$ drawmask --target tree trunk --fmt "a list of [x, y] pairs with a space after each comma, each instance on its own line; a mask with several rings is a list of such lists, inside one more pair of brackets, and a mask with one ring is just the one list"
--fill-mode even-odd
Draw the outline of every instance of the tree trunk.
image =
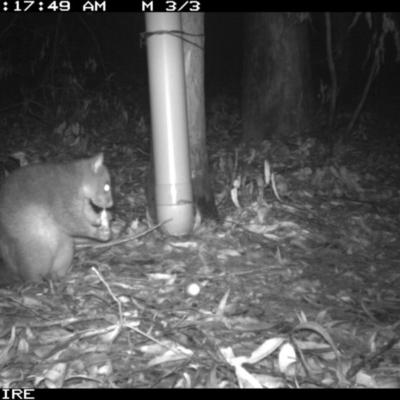
[[343, 102], [343, 100], [348, 98], [352, 91], [351, 84], [350, 55], [350, 48], [352, 36], [348, 29], [350, 27], [354, 13], [347, 12], [335, 13], [331, 13], [332, 26], [333, 46], [335, 66], [337, 72], [339, 92], [338, 95], [338, 101]]
[[[210, 182], [208, 168], [208, 160], [206, 142], [205, 107], [204, 84], [204, 13], [182, 13], [182, 28], [185, 33], [201, 36], [183, 35], [184, 39], [191, 43], [184, 42], [184, 51], [188, 124], [190, 151], [191, 174], [195, 203], [203, 219], [218, 219], [218, 213], [215, 205], [214, 196]], [[156, 213], [154, 187], [155, 183], [154, 172], [154, 163], [152, 151], [151, 152], [148, 174], [147, 193], [148, 210], [153, 221], [156, 222]]]
[[182, 13], [182, 23], [183, 31], [186, 33], [200, 36], [185, 35], [184, 51], [186, 86], [190, 151], [191, 173], [194, 196], [197, 207], [201, 215], [205, 219], [218, 219], [218, 213], [215, 205], [214, 196], [211, 186], [209, 177], [206, 141], [205, 106], [204, 83], [204, 13]]
[[312, 110], [312, 93], [309, 54], [308, 32], [306, 22], [299, 22], [297, 14], [275, 13], [248, 13], [245, 18], [245, 45], [242, 99], [243, 117], [243, 140], [257, 142], [275, 137], [287, 137], [311, 127], [310, 118]]

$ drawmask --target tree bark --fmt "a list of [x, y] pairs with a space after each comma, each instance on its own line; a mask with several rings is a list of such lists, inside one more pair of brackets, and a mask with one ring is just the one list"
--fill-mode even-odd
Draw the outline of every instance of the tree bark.
[[297, 14], [276, 12], [272, 13], [248, 13], [245, 18], [245, 46], [242, 94], [243, 128], [243, 140], [247, 142], [257, 142], [275, 137], [287, 137], [311, 127], [310, 118], [312, 111], [312, 88], [309, 56], [308, 27], [306, 22], [300, 22]]
[[182, 26], [185, 33], [184, 51], [187, 103], [191, 169], [192, 183], [196, 205], [203, 219], [217, 219], [218, 215], [209, 176], [208, 161], [206, 142], [205, 102], [204, 83], [204, 13], [182, 13]]

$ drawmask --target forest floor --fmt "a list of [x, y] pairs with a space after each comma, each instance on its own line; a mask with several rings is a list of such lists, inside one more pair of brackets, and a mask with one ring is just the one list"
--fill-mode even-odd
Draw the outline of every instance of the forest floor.
[[152, 225], [146, 214], [146, 186], [149, 157], [149, 123], [143, 112], [126, 111], [103, 120], [100, 110], [96, 116], [75, 116], [53, 125], [19, 117], [1, 119], [2, 143], [0, 158], [7, 168], [14, 163], [11, 153], [32, 162], [63, 161], [103, 152], [112, 175], [115, 206], [113, 227], [114, 237], [140, 236], [125, 243], [108, 247], [78, 250], [72, 272], [64, 280], [19, 284], [0, 288], [0, 388], [23, 387], [125, 388], [140, 387], [210, 388], [263, 387], [400, 387], [400, 234], [400, 118], [395, 107], [368, 107], [361, 115], [351, 135], [344, 137], [341, 133], [341, 121], [349, 121], [352, 114], [338, 113], [337, 136], [327, 141], [322, 129], [283, 140], [266, 141], [255, 147], [241, 143], [240, 119], [229, 99], [221, 97], [207, 114], [207, 136], [210, 176], [221, 221], [198, 221], [192, 234], [182, 238], [166, 237], [157, 230], [145, 233]]

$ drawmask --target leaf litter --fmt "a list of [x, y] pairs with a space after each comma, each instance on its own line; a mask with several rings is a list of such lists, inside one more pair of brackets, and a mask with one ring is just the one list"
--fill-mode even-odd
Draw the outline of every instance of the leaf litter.
[[[80, 245], [73, 270], [63, 281], [17, 284], [0, 289], [0, 387], [95, 388], [171, 387], [177, 388], [380, 387], [399, 387], [399, 279], [399, 149], [400, 143], [387, 134], [387, 139], [371, 129], [367, 141], [357, 137], [337, 141], [330, 156], [326, 155], [326, 145], [311, 135], [295, 136], [285, 141], [266, 141], [255, 148], [238, 142], [238, 133], [216, 125], [217, 117], [210, 120], [208, 140], [210, 169], [221, 222], [198, 221], [192, 235], [182, 238], [164, 237], [146, 217], [145, 183], [148, 160], [148, 132], [140, 130], [133, 144], [114, 144], [97, 133], [95, 146], [89, 129], [76, 122], [58, 124], [55, 133], [61, 143], [48, 141], [43, 133], [29, 152], [27, 159], [64, 160], [69, 156], [59, 151], [63, 141], [74, 154], [102, 150], [107, 154], [114, 181], [114, 192], [118, 205], [113, 226], [116, 242], [107, 247]], [[22, 138], [16, 136], [13, 145], [15, 152], [20, 151]], [[363, 126], [364, 137], [370, 131]]]

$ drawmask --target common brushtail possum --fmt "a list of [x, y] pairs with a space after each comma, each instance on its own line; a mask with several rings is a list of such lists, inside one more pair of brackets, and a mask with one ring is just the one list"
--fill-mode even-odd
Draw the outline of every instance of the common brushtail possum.
[[55, 277], [63, 277], [69, 270], [72, 264], [74, 253], [73, 237], [81, 237], [107, 241], [111, 236], [109, 208], [113, 205], [109, 173], [104, 163], [103, 153], [94, 157], [61, 164], [40, 164], [23, 167], [11, 173], [6, 179], [0, 190], [0, 280], [10, 280], [10, 275], [26, 281], [36, 281], [46, 276]]

